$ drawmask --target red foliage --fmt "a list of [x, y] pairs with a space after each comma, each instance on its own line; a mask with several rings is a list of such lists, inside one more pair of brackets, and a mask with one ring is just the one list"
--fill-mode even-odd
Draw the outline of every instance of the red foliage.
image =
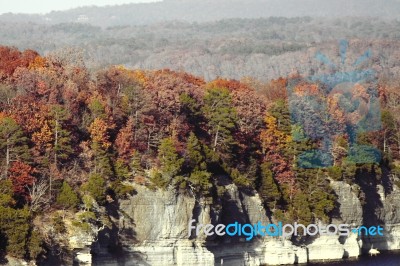
[[8, 171], [9, 171], [9, 177], [11, 180], [13, 185], [13, 189], [16, 196], [22, 197], [26, 200], [29, 201], [29, 196], [27, 186], [32, 186], [35, 181], [35, 177], [33, 175], [36, 171], [35, 169], [28, 165], [22, 162], [18, 161], [14, 162], [13, 162], [11, 166]]
[[18, 67], [28, 67], [30, 63], [32, 63], [38, 55], [38, 53], [34, 51], [30, 50], [25, 50], [27, 51], [21, 52], [15, 48], [0, 46], [0, 79], [4, 78], [4, 75], [7, 77], [11, 76]]

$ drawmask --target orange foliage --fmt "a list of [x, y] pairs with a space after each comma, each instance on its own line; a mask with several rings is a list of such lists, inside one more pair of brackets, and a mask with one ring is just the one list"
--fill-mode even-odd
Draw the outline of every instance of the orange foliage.
[[18, 67], [28, 67], [30, 63], [34, 61], [38, 54], [37, 52], [31, 50], [27, 50], [23, 52], [21, 52], [15, 48], [0, 46], [0, 80], [1, 78], [1, 73], [7, 77], [7, 76], [11, 76]]
[[105, 148], [109, 148], [111, 146], [111, 142], [109, 140], [108, 130], [110, 129], [108, 125], [103, 119], [99, 118], [95, 118], [95, 119], [89, 127], [89, 133], [90, 131], [92, 141], [101, 144], [101, 146]]
[[304, 96], [316, 96], [320, 95], [320, 93], [318, 85], [314, 84], [300, 83], [294, 89], [294, 94], [301, 97]]

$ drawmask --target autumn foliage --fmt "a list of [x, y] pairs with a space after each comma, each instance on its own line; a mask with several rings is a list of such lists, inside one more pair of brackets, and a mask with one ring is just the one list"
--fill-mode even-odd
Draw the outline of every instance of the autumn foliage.
[[[329, 219], [336, 197], [330, 186], [330, 176], [351, 183], [355, 183], [358, 165], [351, 164], [349, 157], [352, 152], [350, 144], [373, 144], [385, 155], [381, 166], [389, 172], [400, 155], [400, 119], [395, 115], [399, 110], [400, 94], [390, 86], [381, 84], [379, 90], [382, 107], [382, 128], [373, 136], [368, 132], [358, 132], [352, 135], [345, 131], [367, 114], [367, 89], [359, 84], [354, 86], [351, 98], [343, 97], [347, 94], [339, 88], [326, 93], [320, 84], [301, 82], [290, 91], [287, 87], [292, 78], [281, 78], [264, 83], [247, 78], [241, 81], [225, 79], [210, 81], [185, 73], [166, 69], [153, 71], [131, 70], [121, 66], [115, 66], [92, 73], [81, 64], [56, 57], [40, 57], [33, 51], [20, 52], [10, 47], [0, 47], [0, 126], [1, 178], [12, 182], [12, 192], [6, 195], [17, 203], [12, 208], [20, 209], [31, 204], [30, 198], [42, 187], [43, 206], [56, 209], [63, 206], [72, 210], [93, 200], [101, 204], [131, 195], [135, 186], [144, 185], [152, 189], [161, 188], [191, 195], [197, 199], [206, 198], [210, 202], [219, 202], [224, 195], [224, 185], [232, 183], [251, 193], [258, 191], [270, 213], [281, 218], [309, 222]], [[332, 169], [316, 169], [299, 166], [299, 158], [305, 154], [315, 160], [313, 151], [322, 146], [327, 135], [332, 137], [331, 146], [327, 145], [327, 150], [334, 159]], [[296, 107], [296, 118], [303, 123], [293, 123], [292, 107]], [[359, 102], [355, 107], [349, 104], [353, 98]], [[342, 106], [350, 106], [350, 111], [342, 111]], [[324, 113], [317, 107], [325, 106]]]

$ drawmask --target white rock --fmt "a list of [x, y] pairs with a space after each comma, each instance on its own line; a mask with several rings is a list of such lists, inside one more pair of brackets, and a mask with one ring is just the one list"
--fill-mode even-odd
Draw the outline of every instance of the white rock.
[[79, 264], [80, 265], [91, 265], [92, 263], [92, 255], [90, 253], [82, 252], [78, 252], [75, 257], [75, 259]]
[[357, 234], [355, 234], [351, 233], [346, 240], [343, 246], [345, 251], [345, 256], [349, 258], [356, 258], [361, 255], [361, 252], [362, 240], [358, 240], [358, 238]]
[[214, 255], [204, 247], [200, 246], [183, 246], [179, 245], [175, 250], [176, 264], [180, 266], [181, 265], [203, 265], [205, 266], [214, 264]]
[[344, 252], [344, 247], [340, 244], [336, 235], [323, 235], [318, 237], [314, 242], [307, 246], [308, 252], [308, 258], [310, 262], [314, 261], [333, 260], [339, 260], [343, 258]]

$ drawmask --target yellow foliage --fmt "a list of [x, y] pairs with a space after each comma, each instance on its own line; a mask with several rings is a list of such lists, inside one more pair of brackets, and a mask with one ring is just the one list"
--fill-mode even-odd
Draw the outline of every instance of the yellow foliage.
[[33, 60], [35, 61], [31, 62], [28, 68], [33, 70], [43, 68], [47, 66], [47, 62], [46, 58], [38, 56]]
[[95, 118], [95, 119], [89, 127], [89, 131], [91, 135], [92, 142], [96, 142], [100, 144], [101, 144], [101, 146], [105, 148], [109, 148], [111, 146], [111, 142], [109, 140], [108, 132], [109, 128], [107, 124], [103, 119], [99, 118]]
[[47, 147], [51, 145], [51, 143], [54, 139], [54, 137], [51, 128], [47, 125], [49, 124], [45, 123], [42, 128], [38, 132], [34, 132], [32, 135], [32, 139], [36, 144], [37, 146], [41, 146], [45, 145]]

